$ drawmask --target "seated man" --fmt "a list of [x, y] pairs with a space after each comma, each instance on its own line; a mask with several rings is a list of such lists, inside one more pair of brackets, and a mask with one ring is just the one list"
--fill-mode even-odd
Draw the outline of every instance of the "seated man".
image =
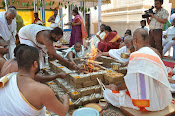
[[103, 52], [107, 52], [111, 49], [118, 49], [119, 47], [119, 45], [121, 41], [121, 37], [115, 32], [113, 32], [111, 28], [109, 27], [111, 26], [106, 26], [105, 29], [106, 36], [105, 36], [104, 40], [100, 40], [100, 42], [98, 44], [98, 49]]
[[172, 90], [168, 81], [168, 74], [165, 66], [160, 57], [160, 55], [156, 49], [150, 47], [149, 42], [148, 33], [143, 29], [138, 29], [134, 32], [133, 39], [134, 46], [137, 51], [132, 53], [129, 60], [129, 64], [127, 70], [127, 74], [124, 78], [125, 82], [117, 86], [113, 84], [105, 86], [109, 89], [104, 90], [104, 98], [114, 106], [119, 107], [124, 106], [122, 107], [127, 107], [142, 111], [157, 111], [162, 110], [170, 104], [172, 100], [172, 96], [170, 90]]
[[52, 90], [52, 89], [45, 85], [41, 83], [34, 81], [35, 75], [39, 70], [39, 52], [36, 48], [29, 46], [25, 46], [20, 48], [17, 52], [16, 56], [18, 67], [19, 68], [18, 73], [12, 73], [5, 76], [0, 79], [1, 84], [4, 80], [8, 80], [6, 83], [2, 84], [1, 88], [0, 89], [0, 106], [4, 106], [0, 108], [0, 115], [3, 116], [7, 116], [11, 115], [18, 116], [24, 116], [22, 115], [29, 116], [45, 116], [46, 110], [45, 112], [45, 108], [46, 108], [60, 116], [65, 116], [68, 111], [69, 107], [69, 100], [68, 96], [64, 95], [62, 98], [63, 100], [63, 104], [58, 100], [57, 99]]
[[131, 37], [132, 35], [132, 33], [130, 29], [127, 29], [125, 33], [122, 41], [119, 47], [119, 48], [123, 48], [121, 47], [125, 46], [124, 40], [126, 36], [130, 35]]
[[97, 49], [98, 45], [98, 43], [103, 40], [106, 34], [104, 30], [106, 25], [102, 24], [100, 27], [100, 31], [96, 33], [96, 34], [91, 40], [91, 41]]
[[112, 49], [108, 51], [110, 52], [99, 52], [97, 56], [97, 57], [104, 56], [110, 56], [116, 59], [117, 59], [122, 62], [126, 62], [125, 63], [129, 61], [129, 57], [128, 59], [121, 58], [121, 53], [129, 53], [129, 54], [135, 51], [135, 49], [133, 45], [133, 40], [132, 36], [128, 35], [127, 37], [126, 35], [124, 42], [125, 44], [126, 45], [119, 49]]
[[79, 58], [80, 56], [80, 58], [84, 56], [84, 47], [85, 46], [81, 45], [81, 42], [76, 42], [75, 45], [74, 45], [70, 48], [68, 49], [66, 55], [64, 57], [66, 58], [67, 57], [69, 61], [75, 64], [76, 65], [74, 61], [74, 58]]
[[[17, 72], [18, 72], [18, 67], [16, 59], [16, 54], [18, 50], [19, 49], [24, 46], [28, 46], [24, 44], [21, 44], [19, 45], [15, 48], [14, 53], [15, 58], [13, 59], [11, 59], [5, 62], [3, 66], [2, 64], [2, 68], [0, 72], [0, 78], [10, 73]], [[48, 76], [50, 75], [45, 76], [38, 74], [36, 74], [34, 80], [40, 82], [47, 82], [53, 80], [57, 78], [62, 78], [66, 77], [66, 74], [64, 73], [57, 73], [59, 74], [52, 75]]]
[[164, 33], [164, 39], [165, 37], [166, 41], [165, 40], [163, 44], [164, 46], [163, 51], [163, 55], [165, 55], [165, 53], [169, 50], [171, 46], [175, 45], [175, 19], [173, 19], [173, 23], [171, 24], [174, 26], [169, 27]]
[[5, 54], [7, 54], [9, 49], [8, 50], [8, 45], [6, 41], [2, 39], [0, 39], [0, 72], [2, 69], [2, 67], [6, 61], [4, 57]]
[[38, 14], [39, 13], [34, 13], [34, 19], [35, 17], [33, 24], [37, 24], [40, 25], [45, 26], [45, 23], [39, 19]]

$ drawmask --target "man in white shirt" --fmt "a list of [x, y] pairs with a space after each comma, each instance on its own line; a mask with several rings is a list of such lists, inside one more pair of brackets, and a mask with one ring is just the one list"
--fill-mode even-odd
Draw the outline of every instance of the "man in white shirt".
[[175, 45], [175, 19], [173, 19], [172, 25], [174, 25], [170, 27], [164, 32], [164, 36], [163, 36], [166, 40], [167, 41], [163, 41], [163, 45], [165, 45], [163, 49], [163, 55], [165, 55], [165, 53], [169, 50], [171, 46]]
[[149, 31], [149, 30], [146, 26], [146, 20], [142, 20], [140, 21], [141, 27], [139, 28], [142, 28], [146, 30], [148, 33]]

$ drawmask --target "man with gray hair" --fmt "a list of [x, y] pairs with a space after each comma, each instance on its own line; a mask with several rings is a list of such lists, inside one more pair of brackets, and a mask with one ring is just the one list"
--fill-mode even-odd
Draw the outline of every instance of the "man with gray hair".
[[126, 36], [124, 42], [125, 44], [126, 45], [119, 49], [112, 49], [108, 51], [110, 52], [99, 52], [97, 56], [97, 57], [104, 56], [110, 56], [120, 61], [121, 62], [127, 63], [129, 60], [129, 55], [128, 58], [122, 58], [121, 55], [122, 53], [126, 54], [127, 52], [128, 55], [133, 52], [135, 51], [133, 44], [133, 37], [131, 35], [127, 35], [129, 36]]
[[4, 39], [7, 43], [8, 41], [9, 47], [9, 57], [7, 57], [11, 59], [14, 58], [14, 52], [13, 54], [14, 48], [17, 46], [15, 45], [16, 37], [15, 39], [16, 33], [16, 16], [17, 14], [16, 9], [12, 8], [9, 8], [6, 12], [4, 11], [5, 12], [0, 12], [0, 39]]

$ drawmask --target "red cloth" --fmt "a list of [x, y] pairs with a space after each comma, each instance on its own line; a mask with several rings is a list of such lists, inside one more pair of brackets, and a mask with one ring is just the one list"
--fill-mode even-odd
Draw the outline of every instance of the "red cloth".
[[173, 70], [175, 63], [166, 61], [164, 61], [162, 62], [166, 65], [164, 66], [171, 67]]
[[107, 52], [111, 49], [118, 49], [119, 48], [119, 44], [115, 43], [117, 42], [111, 43], [108, 42], [110, 41], [118, 34], [115, 32], [110, 32], [104, 40], [104, 42], [99, 42], [98, 45], [98, 49], [103, 52]]

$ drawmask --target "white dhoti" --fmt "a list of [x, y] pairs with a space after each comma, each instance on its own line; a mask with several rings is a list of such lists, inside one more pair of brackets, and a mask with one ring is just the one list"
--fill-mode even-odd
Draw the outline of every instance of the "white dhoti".
[[98, 48], [98, 43], [100, 42], [99, 38], [96, 37], [96, 35], [99, 35], [102, 40], [103, 40], [106, 34], [105, 32], [100, 33], [102, 32], [100, 31], [98, 32], [97, 32], [95, 36], [92, 38], [91, 43], [94, 44], [95, 47]]
[[130, 50], [125, 46], [121, 47], [123, 48], [117, 49], [113, 49], [109, 50], [109, 56], [113, 57], [113, 58], [117, 59], [122, 62], [128, 62], [129, 61], [129, 57], [128, 59], [121, 58], [121, 53], [130, 53]]
[[118, 91], [121, 93], [112, 93], [112, 91], [108, 90], [108, 89], [104, 91], [104, 95], [105, 99], [113, 105], [117, 107], [121, 107], [120, 106], [132, 108], [138, 110], [157, 111], [162, 110], [170, 104], [172, 100], [172, 96], [170, 90], [173, 90], [170, 85], [168, 81], [168, 74], [166, 68], [163, 63], [162, 61], [156, 53], [151, 49], [147, 47], [143, 47], [138, 51], [131, 54], [129, 61], [128, 69], [127, 74], [124, 78], [127, 89], [127, 92], [126, 90]]
[[1, 105], [0, 112], [0, 116], [45, 116], [46, 114], [46, 108], [44, 107], [40, 110], [38, 110], [27, 101], [22, 94], [19, 89], [17, 85], [17, 73], [12, 73], [5, 76], [0, 79], [0, 82], [7, 79], [7, 80], [3, 87], [2, 85], [3, 88], [0, 88], [0, 107]]
[[9, 25], [7, 24], [6, 17], [5, 13], [7, 12], [0, 12], [0, 37], [1, 37], [6, 41], [8, 42], [9, 46], [9, 59], [15, 58], [14, 57], [14, 49], [16, 46], [15, 44], [16, 40], [15, 35], [16, 37], [16, 18], [11, 21], [13, 22]]
[[50, 26], [52, 28], [58, 27], [62, 28], [61, 24], [61, 20], [59, 16], [57, 15], [55, 19], [55, 23], [51, 23]]
[[139, 110], [139, 108], [134, 106], [132, 102], [131, 97], [130, 97], [126, 94], [126, 90], [119, 91], [121, 92], [119, 93], [111, 93], [113, 92], [109, 89], [106, 89], [103, 94], [104, 94], [104, 98], [110, 103], [114, 106], [120, 108], [122, 106], [128, 107]]

